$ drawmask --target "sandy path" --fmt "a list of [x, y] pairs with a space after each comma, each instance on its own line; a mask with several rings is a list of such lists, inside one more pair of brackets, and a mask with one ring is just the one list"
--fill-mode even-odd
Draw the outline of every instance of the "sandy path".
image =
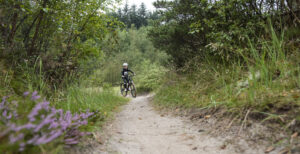
[[[118, 114], [115, 121], [111, 125], [107, 126], [105, 133], [109, 135], [108, 139], [101, 148], [101, 153], [115, 154], [186, 154], [208, 154], [215, 154], [226, 153], [230, 154], [237, 153], [263, 153], [262, 151], [256, 150], [246, 147], [245, 146], [241, 152], [236, 146], [225, 146], [225, 139], [212, 137], [201, 131], [190, 122], [180, 118], [168, 116], [162, 116], [149, 105], [148, 96], [143, 96], [132, 100], [128, 105], [124, 106], [123, 111]], [[243, 145], [246, 143], [240, 143]]]

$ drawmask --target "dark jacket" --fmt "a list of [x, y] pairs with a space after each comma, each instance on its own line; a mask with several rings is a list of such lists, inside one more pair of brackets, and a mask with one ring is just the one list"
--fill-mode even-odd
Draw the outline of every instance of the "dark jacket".
[[126, 75], [123, 73], [127, 72], [131, 72], [132, 74], [136, 74], [134, 72], [129, 69], [123, 69], [121, 72], [122, 78]]

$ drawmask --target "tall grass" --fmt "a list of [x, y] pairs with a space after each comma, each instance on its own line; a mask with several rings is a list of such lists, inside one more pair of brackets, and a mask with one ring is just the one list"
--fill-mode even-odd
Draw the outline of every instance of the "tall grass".
[[[100, 90], [93, 88], [92, 89], [81, 87], [83, 86], [72, 86], [67, 89], [65, 93], [59, 94], [61, 95], [57, 101], [55, 101], [55, 106], [59, 108], [61, 108], [65, 110], [68, 110], [74, 113], [77, 112], [82, 112], [88, 110], [92, 112], [97, 112], [99, 117], [98, 121], [94, 121], [100, 124], [101, 123], [109, 117], [110, 117], [115, 110], [120, 106], [129, 101], [128, 99], [121, 97], [118, 93], [118, 91], [116, 91], [112, 88], [99, 88]], [[95, 128], [99, 127], [99, 125], [95, 125], [94, 129]]]
[[[213, 58], [208, 58], [207, 62], [202, 62], [197, 68], [193, 67], [194, 71], [188, 75], [179, 75], [174, 79], [166, 78], [165, 83], [157, 94], [155, 100], [157, 104], [170, 107], [196, 107], [200, 108], [223, 107], [227, 108], [228, 110], [237, 114], [243, 116], [246, 111], [250, 109], [254, 112], [267, 113], [263, 115], [285, 115], [286, 119], [300, 118], [299, 81], [299, 66], [296, 61], [300, 61], [300, 57], [296, 58], [294, 54], [287, 55], [285, 49], [284, 32], [278, 35], [270, 25], [270, 39], [261, 39], [260, 44], [253, 44], [249, 38], [249, 53], [240, 52], [242, 59], [232, 61], [231, 65], [214, 63]], [[288, 53], [296, 53], [296, 51], [291, 51]], [[270, 119], [274, 120], [274, 118], [268, 118]]]
[[[128, 100], [118, 95], [116, 91], [111, 88], [96, 88], [102, 90], [95, 90], [95, 88], [86, 88], [86, 81], [77, 81], [80, 79], [76, 79], [77, 83], [83, 83], [81, 84], [77, 84], [69, 85], [69, 88], [63, 89], [51, 89], [49, 84], [44, 77], [42, 70], [42, 62], [39, 58], [32, 69], [25, 64], [13, 70], [19, 70], [14, 72], [6, 69], [1, 69], [0, 74], [0, 99], [4, 96], [11, 96], [8, 98], [22, 104], [23, 100], [23, 92], [28, 91], [33, 91], [37, 90], [42, 95], [42, 99], [47, 98], [51, 102], [49, 105], [58, 109], [63, 109], [63, 111], [71, 111], [75, 116], [75, 113], [84, 113], [88, 111], [96, 113], [95, 117], [89, 120], [88, 125], [80, 129], [85, 132], [91, 132], [97, 130], [106, 119], [110, 117], [117, 108], [127, 102]], [[63, 153], [63, 142], [55, 143], [50, 142], [39, 146], [40, 147], [34, 146], [28, 147], [28, 151], [36, 151], [33, 153], [39, 153], [42, 151], [52, 153]], [[28, 108], [34, 106], [35, 103], [28, 101], [25, 108], [21, 108], [22, 115], [27, 115], [32, 111]], [[5, 153], [12, 153], [19, 150], [17, 149], [0, 148], [0, 151], [5, 151]], [[0, 130], [4, 130], [7, 126], [0, 124]], [[0, 143], [0, 147], [5, 147], [7, 143]], [[26, 123], [21, 118], [19, 123]]]

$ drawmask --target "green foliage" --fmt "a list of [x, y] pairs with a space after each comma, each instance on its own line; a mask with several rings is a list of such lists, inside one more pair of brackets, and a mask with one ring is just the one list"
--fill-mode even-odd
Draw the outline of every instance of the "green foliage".
[[248, 47], [248, 36], [254, 44], [258, 43], [260, 38], [272, 38], [265, 30], [268, 17], [271, 19], [277, 32], [284, 27], [293, 28], [299, 26], [299, 22], [294, 24], [293, 20], [297, 20], [297, 16], [290, 16], [286, 14], [292, 14], [292, 11], [298, 12], [300, 11], [291, 6], [300, 3], [295, 1], [281, 1], [277, 0], [273, 1], [269, 1], [229, 0], [212, 1], [206, 0], [189, 0], [163, 1], [155, 2], [156, 7], [161, 9], [161, 18], [155, 22], [153, 28], [149, 31], [149, 35], [156, 48], [163, 50], [170, 54], [176, 66], [183, 67], [191, 59], [196, 56], [203, 57], [199, 60], [204, 60], [208, 56], [214, 56], [216, 62], [230, 62], [241, 58], [239, 53], [241, 52], [245, 55], [251, 55], [250, 51]]
[[[250, 116], [252, 115], [259, 120], [277, 122], [287, 126], [290, 121], [300, 116], [299, 74], [299, 65], [295, 63], [300, 60], [298, 50], [287, 52], [294, 54], [289, 55], [283, 54], [286, 53], [283, 39], [284, 35], [277, 35], [271, 26], [270, 30], [271, 40], [259, 40], [260, 44], [255, 45], [249, 40], [249, 47], [250, 53], [246, 56], [241, 53], [244, 59], [239, 61], [246, 61], [246, 64], [234, 61], [229, 65], [215, 63], [213, 58], [207, 57], [207, 62], [195, 63], [196, 60], [192, 62], [194, 70], [190, 71], [183, 71], [188, 75], [181, 75], [178, 73], [168, 72], [162, 87], [156, 95], [155, 102], [160, 105], [169, 107], [204, 108], [222, 108], [242, 118], [247, 110], [251, 110]], [[261, 50], [257, 50], [258, 45]]]
[[156, 12], [152, 12], [148, 11], [144, 3], [141, 3], [141, 4], [138, 9], [136, 5], [132, 5], [129, 9], [129, 6], [127, 2], [122, 10], [120, 7], [117, 12], [111, 12], [112, 16], [116, 17], [119, 21], [123, 22], [126, 27], [127, 28], [131, 28], [133, 24], [137, 29], [138, 29], [144, 26], [148, 26], [149, 25], [149, 21], [158, 19], [158, 13]]
[[[141, 85], [139, 82], [139, 78], [143, 78], [143, 75], [147, 75], [145, 71], [149, 71], [152, 69], [156, 72], [158, 69], [163, 71], [157, 75], [160, 76], [164, 70], [163, 66], [166, 67], [168, 63], [169, 56], [162, 52], [154, 48], [151, 41], [147, 37], [147, 33], [148, 27], [143, 27], [138, 30], [134, 28], [128, 30], [121, 30], [117, 31], [115, 35], [108, 36], [105, 40], [102, 47], [103, 52], [104, 50], [106, 60], [101, 68], [101, 71], [97, 71], [98, 75], [102, 78], [104, 82], [108, 82], [114, 85], [118, 85], [121, 80], [121, 74], [122, 64], [125, 62], [129, 63], [131, 69], [138, 75], [136, 84]], [[144, 79], [151, 77], [150, 75]]]
[[141, 63], [140, 70], [141, 70], [138, 75], [137, 77], [137, 81], [138, 85], [137, 84], [138, 91], [152, 91], [158, 89], [162, 83], [162, 80], [165, 74], [166, 70], [165, 68], [155, 63], [153, 65], [150, 60], [145, 60], [145, 61]]
[[104, 119], [105, 119], [119, 106], [127, 102], [128, 100], [119, 96], [118, 95], [118, 91], [114, 91], [113, 89], [109, 88], [94, 88], [76, 87], [77, 86], [68, 88], [67, 92], [65, 93], [61, 96], [62, 100], [57, 101], [55, 105], [56, 106], [65, 110], [68, 110], [74, 113], [77, 112], [89, 110], [93, 112], [99, 111], [100, 116]]
[[[43, 0], [34, 2], [30, 0], [23, 1], [0, 1], [0, 25], [1, 45], [0, 59], [4, 61], [7, 68], [17, 72], [14, 78], [19, 78], [18, 74], [21, 74], [22, 69], [15, 70], [15, 68], [24, 67], [24, 60], [28, 67], [34, 67], [37, 61], [42, 61], [42, 72], [44, 76], [44, 82], [50, 84], [52, 89], [65, 86], [64, 82], [66, 77], [73, 77], [78, 78], [92, 71], [97, 62], [102, 55], [102, 51], [99, 49], [99, 45], [106, 34], [118, 25], [118, 22], [103, 12], [108, 10], [107, 6], [111, 1], [110, 0], [104, 1], [91, 0], [89, 1], [55, 1]], [[41, 71], [37, 69], [32, 73], [38, 73]]]
[[[26, 91], [39, 91], [42, 95], [52, 102], [50, 105], [74, 112], [84, 111], [88, 109], [92, 111], [99, 111], [99, 115], [86, 129], [90, 130], [97, 129], [100, 125], [118, 106], [122, 105], [128, 100], [118, 96], [116, 91], [109, 87], [87, 89], [86, 86], [92, 85], [87, 78], [99, 67], [105, 55], [101, 48], [106, 35], [112, 33], [121, 24], [106, 13], [110, 11], [109, 4], [116, 1], [112, 0], [98, 1], [99, 0], [78, 1], [74, 0], [68, 1], [58, 1], [42, 0], [38, 1], [26, 0], [24, 1], [0, 0], [0, 97], [7, 96], [15, 96], [14, 100], [19, 101], [23, 101], [19, 97]], [[60, 142], [53, 144], [47, 144], [47, 147], [31, 147], [31, 153], [37, 153], [41, 151], [48, 153], [61, 153], [64, 149]], [[29, 112], [28, 108], [34, 104], [27, 104], [28, 106], [23, 111], [25, 116]], [[95, 86], [99, 87], [99, 83], [94, 80]], [[104, 80], [96, 76], [97, 80]], [[1, 147], [5, 144], [1, 143]]]

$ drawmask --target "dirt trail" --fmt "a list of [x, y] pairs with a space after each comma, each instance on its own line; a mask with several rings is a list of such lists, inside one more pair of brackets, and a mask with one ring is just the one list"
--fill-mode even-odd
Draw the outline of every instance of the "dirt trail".
[[212, 137], [204, 132], [201, 131], [188, 120], [181, 118], [169, 116], [164, 116], [155, 111], [151, 105], [149, 105], [149, 96], [141, 96], [131, 101], [128, 105], [124, 106], [123, 111], [118, 114], [115, 121], [111, 125], [107, 126], [104, 132], [106, 134], [107, 140], [102, 146], [97, 148], [98, 151], [93, 151], [93, 153], [134, 154], [197, 154], [215, 154], [226, 153], [230, 154], [237, 153], [265, 153], [260, 149], [254, 149], [249, 147], [246, 143], [242, 141], [237, 145], [228, 145], [225, 138], [218, 138]]

